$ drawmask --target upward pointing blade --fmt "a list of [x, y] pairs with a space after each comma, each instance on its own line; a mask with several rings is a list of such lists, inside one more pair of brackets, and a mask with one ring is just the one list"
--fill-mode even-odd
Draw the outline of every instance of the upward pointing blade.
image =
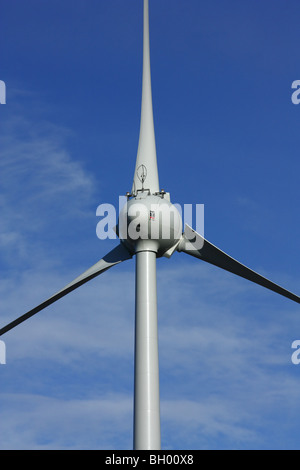
[[159, 184], [157, 162], [153, 114], [151, 80], [150, 59], [149, 19], [149, 4], [148, 0], [144, 0], [144, 27], [143, 50], [143, 74], [142, 97], [141, 114], [140, 131], [138, 148], [135, 171], [132, 190], [132, 194], [136, 194], [138, 190], [149, 189], [152, 194], [159, 191]]

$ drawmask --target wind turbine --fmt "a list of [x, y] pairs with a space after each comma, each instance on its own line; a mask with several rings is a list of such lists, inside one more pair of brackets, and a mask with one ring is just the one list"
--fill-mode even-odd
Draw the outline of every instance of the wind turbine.
[[169, 194], [160, 189], [157, 164], [152, 102], [149, 35], [149, 0], [144, 1], [143, 74], [141, 116], [139, 142], [132, 189], [127, 195], [127, 202], [120, 215], [117, 231], [120, 240], [120, 244], [94, 265], [54, 295], [7, 325], [0, 329], [0, 336], [4, 334], [69, 293], [117, 264], [130, 259], [135, 255], [136, 263], [135, 325], [134, 431], [134, 449], [158, 450], [161, 445], [160, 426], [159, 375], [157, 319], [156, 259], [162, 256], [169, 257], [176, 251], [188, 254], [256, 283], [300, 304], [300, 297], [279, 286], [235, 260], [208, 241], [186, 224], [183, 233], [181, 216], [176, 208], [171, 204]]

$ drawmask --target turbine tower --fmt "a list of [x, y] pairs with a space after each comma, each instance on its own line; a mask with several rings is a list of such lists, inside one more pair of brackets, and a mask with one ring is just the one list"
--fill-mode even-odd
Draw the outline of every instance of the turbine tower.
[[153, 117], [150, 64], [149, 27], [149, 0], [144, 0], [143, 74], [141, 116], [139, 142], [132, 188], [131, 193], [127, 192], [127, 203], [121, 212], [117, 228], [120, 244], [89, 269], [47, 300], [0, 329], [0, 336], [4, 334], [80, 286], [119, 263], [130, 259], [135, 255], [136, 263], [135, 327], [134, 419], [134, 449], [158, 450], [161, 446], [160, 427], [159, 375], [157, 315], [156, 259], [162, 256], [169, 257], [177, 250], [205, 261], [269, 289], [300, 304], [300, 297], [279, 286], [235, 260], [208, 241], [186, 224], [182, 233], [182, 222], [180, 214], [171, 203], [169, 194], [160, 189], [158, 174]]

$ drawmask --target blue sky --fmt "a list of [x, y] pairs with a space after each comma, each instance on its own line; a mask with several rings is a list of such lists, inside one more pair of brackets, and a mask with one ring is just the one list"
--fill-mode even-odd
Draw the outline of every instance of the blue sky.
[[[96, 209], [100, 203], [118, 204], [118, 197], [131, 189], [139, 134], [142, 61], [142, 0], [33, 1], [0, 0], [1, 79], [7, 84], [6, 105], [0, 106], [0, 200], [1, 326], [48, 298], [112, 249], [118, 242], [111, 240], [100, 241], [96, 235]], [[299, 2], [295, 0], [255, 1], [150, 0], [151, 69], [157, 153], [161, 186], [171, 193], [172, 203], [205, 204], [205, 237], [235, 258], [299, 295], [300, 291], [299, 249], [299, 189], [300, 107], [291, 102], [293, 80], [299, 80]], [[170, 260], [158, 259], [158, 290], [162, 448], [168, 449], [299, 449], [300, 387], [300, 366], [291, 364], [292, 342], [300, 338], [299, 306], [281, 296], [178, 252]], [[5, 335], [7, 365], [0, 365], [0, 449], [131, 449], [132, 445], [134, 299], [134, 261], [118, 265]]]

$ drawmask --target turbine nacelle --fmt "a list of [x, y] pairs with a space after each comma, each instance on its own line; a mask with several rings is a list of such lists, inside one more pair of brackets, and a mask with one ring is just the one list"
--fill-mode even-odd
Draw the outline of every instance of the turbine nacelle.
[[169, 195], [163, 191], [152, 196], [147, 190], [138, 192], [136, 196], [128, 200], [121, 211], [118, 224], [118, 234], [120, 239], [131, 252], [134, 253], [147, 250], [156, 252], [158, 257], [163, 256], [170, 257], [177, 247], [182, 235], [182, 221], [181, 216], [176, 206], [171, 203], [169, 199]]

